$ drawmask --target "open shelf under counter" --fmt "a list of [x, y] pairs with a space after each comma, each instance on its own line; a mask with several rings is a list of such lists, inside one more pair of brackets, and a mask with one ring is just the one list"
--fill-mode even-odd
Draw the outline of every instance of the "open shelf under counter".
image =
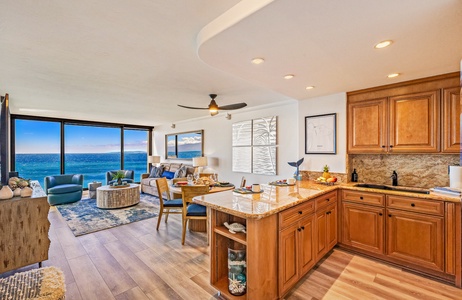
[[246, 294], [239, 296], [235, 296], [231, 294], [228, 290], [228, 278], [226, 277], [224, 277], [220, 279], [220, 280], [213, 284], [216, 289], [220, 291], [221, 295], [222, 296], [223, 296], [227, 299], [233, 300], [242, 299], [247, 299], [247, 295]]
[[234, 234], [229, 231], [225, 226], [219, 226], [214, 228], [214, 232], [244, 245], [247, 245], [246, 236], [246, 234], [241, 232], [235, 233]]

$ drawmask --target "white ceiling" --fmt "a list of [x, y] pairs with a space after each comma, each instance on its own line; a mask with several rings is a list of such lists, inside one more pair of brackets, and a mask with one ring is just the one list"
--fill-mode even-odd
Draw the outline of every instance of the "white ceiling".
[[[10, 1], [2, 0], [0, 14], [0, 94], [9, 93], [11, 113], [144, 125], [156, 125], [205, 116], [207, 111], [180, 109], [177, 104], [206, 107], [209, 103], [208, 93], [216, 93], [219, 106], [245, 101], [251, 108], [294, 99], [298, 100], [457, 71], [462, 57], [462, 0], [351, 0], [347, 1], [329, 0], [318, 1], [310, 0], [231, 0], [209, 1], [152, 0], [126, 1], [119, 0], [81, 1]], [[390, 47], [379, 50], [373, 48], [374, 44], [386, 38], [395, 41]], [[265, 57], [265, 63], [257, 66], [249, 63], [253, 57]], [[397, 79], [387, 79], [386, 75], [395, 72], [402, 73]], [[285, 81], [282, 76], [291, 73], [296, 77]], [[307, 85], [317, 86], [312, 91], [304, 90]]]

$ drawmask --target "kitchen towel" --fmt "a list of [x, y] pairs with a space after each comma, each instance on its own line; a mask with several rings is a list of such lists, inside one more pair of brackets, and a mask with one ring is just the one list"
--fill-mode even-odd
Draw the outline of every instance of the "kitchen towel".
[[462, 167], [460, 166], [449, 166], [449, 175], [450, 187], [453, 188], [462, 188]]

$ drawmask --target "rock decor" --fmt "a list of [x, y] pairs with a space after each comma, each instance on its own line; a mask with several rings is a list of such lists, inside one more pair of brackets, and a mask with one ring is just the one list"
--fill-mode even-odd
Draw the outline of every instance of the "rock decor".
[[7, 185], [3, 185], [0, 191], [0, 200], [8, 199], [13, 198], [13, 192], [9, 186]]
[[30, 180], [18, 177], [13, 177], [9, 178], [8, 183], [9, 188], [13, 191], [13, 196], [9, 197], [17, 196], [26, 197], [31, 197], [33, 192], [33, 190], [30, 186]]
[[237, 296], [244, 295], [246, 292], [246, 250], [234, 250], [228, 247], [228, 285], [229, 283], [228, 289], [231, 294]]

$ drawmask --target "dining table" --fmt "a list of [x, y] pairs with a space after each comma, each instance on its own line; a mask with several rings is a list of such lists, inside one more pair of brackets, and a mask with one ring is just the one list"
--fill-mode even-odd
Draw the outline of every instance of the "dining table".
[[[188, 227], [190, 231], [201, 232], [206, 232], [207, 230], [207, 222], [204, 220], [190, 220], [188, 223]], [[236, 187], [235, 186], [231, 184], [227, 185], [214, 185], [210, 187], [209, 193], [215, 193], [232, 190]], [[171, 184], [169, 187], [170, 191], [173, 195], [173, 199], [181, 199], [182, 195], [181, 186], [185, 186], [183, 185]]]

